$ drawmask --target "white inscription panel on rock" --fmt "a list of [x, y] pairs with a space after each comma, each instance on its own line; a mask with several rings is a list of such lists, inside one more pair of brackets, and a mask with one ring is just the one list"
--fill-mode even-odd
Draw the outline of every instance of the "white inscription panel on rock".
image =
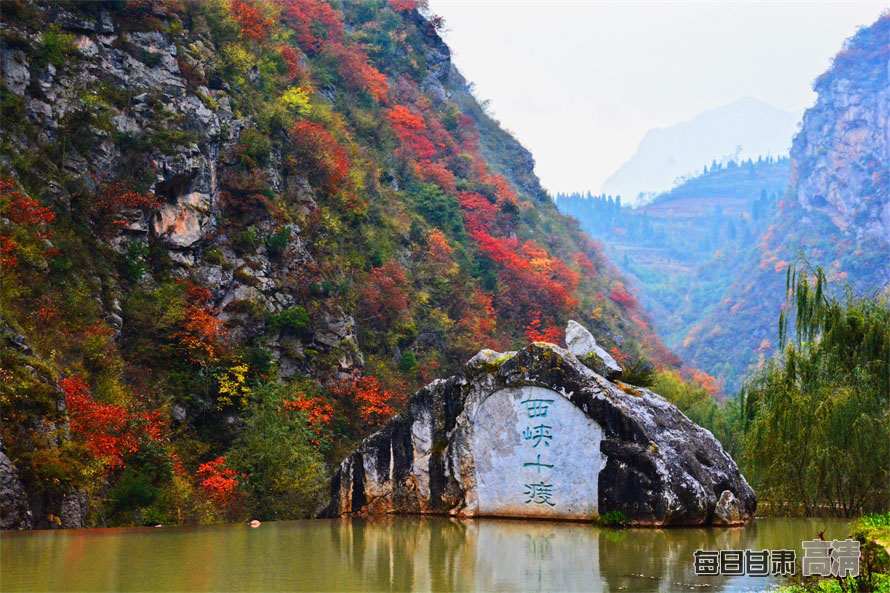
[[476, 411], [472, 441], [478, 501], [478, 513], [482, 515], [559, 517], [564, 518], [591, 518], [597, 516], [598, 492], [598, 476], [605, 463], [600, 447], [602, 428], [558, 392], [544, 388], [530, 386], [500, 390], [488, 397]]

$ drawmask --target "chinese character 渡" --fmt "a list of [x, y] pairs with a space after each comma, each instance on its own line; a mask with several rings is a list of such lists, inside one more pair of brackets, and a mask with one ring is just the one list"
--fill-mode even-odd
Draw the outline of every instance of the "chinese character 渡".
[[525, 440], [534, 440], [533, 447], [537, 447], [542, 441], [545, 446], [549, 447], [549, 440], [552, 440], [551, 426], [541, 424], [534, 427], [528, 427], [523, 431], [522, 435]]
[[525, 493], [528, 498], [524, 503], [545, 504], [552, 506], [556, 506], [550, 501], [553, 485], [542, 481], [538, 483], [530, 483], [525, 485]]

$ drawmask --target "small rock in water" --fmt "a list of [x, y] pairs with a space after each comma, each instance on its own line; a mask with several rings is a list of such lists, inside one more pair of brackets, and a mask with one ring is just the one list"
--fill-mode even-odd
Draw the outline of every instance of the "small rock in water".
[[261, 524], [261, 522], [257, 520], [251, 520], [249, 524], [250, 527], [254, 528], [258, 528]]

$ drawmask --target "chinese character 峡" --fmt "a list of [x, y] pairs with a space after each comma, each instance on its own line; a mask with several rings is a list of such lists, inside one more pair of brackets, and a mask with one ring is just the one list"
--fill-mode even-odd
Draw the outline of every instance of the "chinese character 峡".
[[848, 539], [843, 541], [835, 540], [831, 541], [831, 575], [841, 577], [851, 576], [855, 577], [859, 575], [860, 551], [860, 541]]
[[521, 401], [526, 407], [529, 418], [540, 417], [546, 417], [549, 404], [555, 400], [549, 399], [530, 399]]
[[524, 485], [526, 489], [525, 493], [528, 498], [525, 502], [527, 503], [546, 504], [550, 506], [556, 506], [550, 501], [553, 485], [542, 481], [538, 483], [532, 483]]
[[700, 576], [705, 575], [719, 575], [719, 568], [718, 560], [719, 556], [717, 551], [709, 550], [703, 550], [699, 549], [694, 552], [694, 570], [695, 574]]
[[543, 440], [545, 446], [549, 447], [549, 440], [553, 438], [551, 432], [552, 427], [547, 425], [541, 424], [534, 427], [535, 428], [527, 427], [522, 433], [524, 440], [535, 440], [533, 447], [537, 447]]
[[831, 560], [829, 553], [830, 542], [819, 540], [802, 541], [802, 546], [804, 550], [804, 554], [802, 572], [803, 576], [831, 576], [832, 573]]
[[771, 568], [770, 573], [773, 575], [794, 575], [796, 570], [796, 550], [782, 550], [773, 550], [771, 553]]
[[540, 475], [541, 467], [551, 468], [555, 467], [551, 464], [543, 463], [540, 460], [540, 455], [539, 453], [535, 462], [527, 462], [523, 464], [524, 467], [537, 466], [538, 472]]

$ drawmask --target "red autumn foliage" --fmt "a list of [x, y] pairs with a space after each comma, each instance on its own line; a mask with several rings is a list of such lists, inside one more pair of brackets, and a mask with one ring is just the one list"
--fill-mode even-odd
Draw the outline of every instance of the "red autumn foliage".
[[345, 180], [349, 172], [350, 162], [345, 150], [338, 143], [332, 134], [319, 124], [306, 120], [301, 120], [295, 124], [292, 130], [292, 142], [296, 150], [298, 162], [320, 183], [331, 193], [335, 192]]
[[420, 4], [419, 0], [390, 0], [390, 6], [394, 11], [399, 12], [406, 12], [411, 11], [417, 9]]
[[510, 303], [528, 309], [545, 302], [557, 310], [567, 310], [577, 305], [577, 299], [572, 296], [578, 285], [579, 277], [560, 260], [549, 256], [545, 250], [532, 241], [527, 241], [520, 246], [518, 238], [497, 238], [492, 236], [482, 228], [471, 228], [470, 234], [481, 251], [503, 268], [500, 278], [505, 284], [510, 294]]
[[220, 508], [226, 509], [239, 498], [237, 488], [239, 483], [237, 472], [225, 466], [225, 456], [200, 465], [196, 473], [198, 484], [207, 499], [208, 499]]
[[187, 302], [184, 312], [181, 330], [173, 334], [174, 338], [178, 340], [180, 345], [194, 362], [200, 362], [204, 360], [216, 360], [220, 355], [222, 348], [222, 340], [224, 333], [221, 320], [217, 317], [218, 311], [209, 304], [211, 293], [207, 288], [196, 285], [189, 281], [184, 281], [186, 285], [185, 297]]
[[144, 195], [140, 193], [127, 190], [121, 183], [111, 183], [92, 201], [91, 208], [92, 214], [99, 226], [99, 232], [104, 235], [109, 236], [130, 224], [123, 216], [124, 211], [129, 209], [150, 210], [157, 209], [161, 205], [159, 200], [152, 194]]
[[283, 23], [295, 30], [297, 42], [302, 50], [310, 55], [316, 55], [329, 43], [342, 41], [344, 37], [344, 31], [341, 12], [334, 9], [324, 0], [279, 0], [282, 10], [281, 18]]
[[555, 344], [559, 343], [562, 337], [562, 332], [558, 327], [551, 325], [543, 327], [542, 314], [540, 311], [533, 311], [531, 319], [527, 325], [525, 331], [526, 338], [532, 342], [546, 342]]
[[144, 438], [159, 440], [164, 437], [165, 429], [160, 412], [137, 412], [116, 404], [98, 402], [93, 399], [86, 384], [77, 375], [60, 380], [59, 386], [65, 395], [66, 408], [69, 414], [71, 431], [75, 439], [82, 441], [84, 446], [92, 455], [103, 460], [109, 469], [118, 469], [124, 467], [124, 458], [127, 454], [137, 452]]
[[438, 163], [426, 160], [415, 165], [416, 170], [421, 179], [428, 183], [432, 183], [437, 185], [446, 192], [453, 194], [456, 190], [454, 174], [444, 166]]
[[465, 213], [465, 220], [466, 224], [469, 229], [480, 228], [490, 228], [494, 223], [498, 214], [497, 208], [484, 196], [478, 193], [466, 192], [459, 192], [458, 199], [460, 204]]
[[409, 304], [407, 294], [408, 283], [404, 268], [396, 262], [391, 262], [372, 270], [360, 295], [360, 310], [363, 321], [374, 321], [384, 327], [390, 327], [407, 316]]
[[438, 262], [450, 262], [453, 250], [446, 237], [438, 228], [434, 228], [429, 231], [428, 236], [429, 247], [428, 252], [431, 258]]
[[348, 47], [340, 43], [331, 43], [327, 51], [337, 61], [340, 72], [346, 84], [355, 90], [364, 91], [380, 102], [385, 102], [388, 89], [387, 77], [370, 64], [367, 56], [358, 47]]
[[491, 295], [476, 287], [466, 300], [459, 307], [460, 314], [458, 318], [457, 326], [462, 331], [461, 348], [469, 352], [475, 352], [482, 345], [496, 347], [492, 342], [492, 334], [496, 325], [496, 313]]
[[393, 399], [393, 394], [389, 391], [382, 388], [376, 378], [372, 376], [367, 376], [343, 381], [334, 388], [335, 395], [345, 404], [353, 403], [358, 407], [359, 416], [366, 426], [372, 428], [380, 426], [393, 415], [394, 411], [390, 404]]
[[261, 42], [268, 38], [270, 29], [273, 24], [272, 20], [266, 17], [262, 8], [249, 0], [230, 0], [229, 5], [232, 14], [241, 29], [241, 38]]
[[426, 136], [427, 127], [423, 117], [415, 110], [402, 105], [396, 105], [388, 111], [387, 116], [398, 138], [410, 157], [420, 160], [430, 159], [436, 155], [436, 149], [434, 145]]
[[16, 255], [18, 248], [17, 243], [11, 239], [5, 236], [0, 236], [0, 268], [7, 269], [16, 268], [18, 265], [18, 259]]
[[330, 425], [333, 415], [333, 408], [321, 398], [317, 397], [310, 398], [301, 393], [295, 394], [295, 400], [282, 402], [283, 409], [287, 411], [299, 411], [305, 413], [310, 425]]
[[[309, 424], [310, 428], [315, 434], [318, 439], [324, 439], [330, 442], [334, 442], [331, 434], [327, 433], [326, 427], [330, 425], [333, 418], [334, 412], [333, 407], [320, 397], [307, 397], [305, 394], [297, 393], [294, 400], [281, 402], [282, 407], [285, 412], [300, 412], [304, 414]], [[313, 444], [320, 445], [320, 441], [313, 439]]]
[[56, 214], [49, 208], [41, 206], [33, 198], [11, 190], [13, 182], [0, 180], [0, 194], [5, 199], [12, 200], [3, 208], [3, 215], [14, 223], [33, 226], [53, 223]]
[[697, 369], [693, 369], [692, 372], [693, 379], [702, 386], [709, 395], [714, 396], [718, 394], [720, 390], [720, 387], [717, 381], [714, 377], [703, 371]]
[[300, 55], [294, 49], [283, 44], [278, 46], [278, 51], [284, 62], [290, 77], [294, 79], [301, 79], [305, 74]]
[[[0, 214], [12, 223], [32, 235], [32, 239], [41, 240], [51, 237], [51, 231], [45, 228], [55, 220], [55, 214], [50, 208], [41, 206], [36, 200], [13, 189], [14, 183], [10, 180], [0, 179]], [[17, 254], [20, 246], [13, 238], [7, 235], [8, 230], [4, 225], [3, 234], [0, 238], [0, 267], [7, 269], [16, 268], [19, 264]], [[49, 256], [59, 254], [54, 248], [44, 249], [44, 255]]]
[[628, 310], [632, 309], [636, 307], [636, 300], [633, 295], [627, 291], [623, 282], [617, 281], [614, 284], [609, 294], [609, 298], [624, 308]]
[[589, 277], [594, 276], [596, 272], [595, 266], [594, 265], [586, 254], [582, 252], [574, 253], [574, 258], [576, 263], [584, 274]]

